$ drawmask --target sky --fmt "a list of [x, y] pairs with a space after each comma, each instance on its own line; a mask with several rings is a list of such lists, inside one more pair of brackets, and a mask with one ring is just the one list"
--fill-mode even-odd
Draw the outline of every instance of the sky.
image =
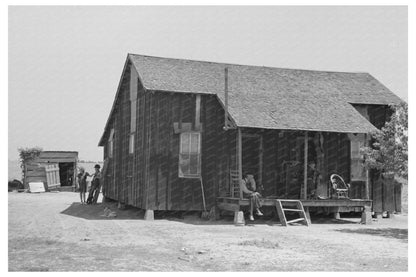
[[127, 54], [132, 53], [157, 56], [276, 67], [351, 72], [368, 72], [404, 100], [408, 100], [407, 7], [403, 6], [330, 6], [298, 6], [294, 7], [280, 6], [201, 6], [197, 7], [189, 6], [126, 6], [122, 7], [110, 6], [103, 7], [97, 6], [9, 6], [8, 69], [9, 78], [8, 99], [8, 156], [10, 160], [18, 159], [17, 148], [39, 146], [46, 150], [58, 150], [79, 151], [79, 159], [99, 161], [103, 158], [103, 150], [98, 144], [112, 105]]

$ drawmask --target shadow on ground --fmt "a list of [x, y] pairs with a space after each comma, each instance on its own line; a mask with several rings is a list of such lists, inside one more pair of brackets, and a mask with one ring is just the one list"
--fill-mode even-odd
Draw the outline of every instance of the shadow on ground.
[[[116, 202], [101, 203], [94, 205], [83, 205], [79, 202], [74, 202], [67, 208], [60, 213], [63, 214], [89, 220], [144, 220], [145, 211], [142, 209], [130, 206], [126, 206], [122, 209], [118, 209]], [[154, 220], [164, 220], [175, 221], [187, 224], [199, 225], [232, 224], [234, 219], [225, 218], [217, 221], [212, 221], [205, 219], [201, 219], [201, 211], [154, 211]], [[105, 213], [104, 208], [108, 208], [113, 212], [117, 215], [114, 217], [110, 217], [104, 216]]]
[[[116, 202], [101, 203], [94, 205], [81, 205], [80, 202], [74, 202], [66, 209], [60, 213], [63, 214], [89, 220], [143, 220], [145, 211], [135, 207], [127, 206], [123, 209], [118, 209]], [[228, 225], [233, 224], [233, 213], [224, 213], [220, 220], [209, 220], [201, 218], [201, 211], [154, 211], [154, 220], [166, 220], [195, 225]], [[255, 217], [255, 221], [248, 221], [248, 215], [246, 215], [246, 225], [251, 226], [259, 225], [282, 226], [276, 216], [273, 215], [260, 217]], [[312, 217], [312, 224], [355, 224], [358, 222], [351, 219], [336, 219], [325, 217]], [[108, 217], [104, 216], [104, 210], [106, 207], [116, 213], [116, 217]], [[292, 215], [287, 215], [288, 220], [292, 219]], [[303, 224], [294, 224], [298, 226]]]
[[360, 222], [360, 218], [345, 218], [337, 219], [325, 217], [313, 217], [311, 218], [312, 224], [359, 224]]
[[[127, 208], [122, 210], [117, 209], [116, 203], [101, 203], [94, 205], [83, 205], [79, 202], [74, 202], [66, 209], [60, 213], [63, 214], [81, 218], [89, 220], [125, 220], [127, 219], [132, 220], [136, 220], [143, 219], [144, 211], [134, 208]], [[116, 213], [117, 217], [109, 217], [103, 216], [105, 207], [109, 208]]]
[[334, 231], [336, 231], [346, 233], [366, 234], [367, 235], [379, 236], [398, 239], [403, 241], [404, 242], [408, 242], [408, 230], [406, 229], [394, 228], [381, 228], [373, 229], [367, 228], [365, 229], [338, 229]]

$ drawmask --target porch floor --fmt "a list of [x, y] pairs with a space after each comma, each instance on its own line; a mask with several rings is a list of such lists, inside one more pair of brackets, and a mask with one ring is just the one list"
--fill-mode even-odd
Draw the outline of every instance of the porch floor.
[[[300, 199], [304, 207], [360, 207], [371, 206], [372, 202], [371, 200], [359, 199], [335, 199], [313, 200], [312, 199], [304, 200]], [[236, 204], [240, 206], [248, 206], [250, 200], [246, 198], [243, 199], [230, 197], [217, 197], [217, 204], [223, 203]], [[280, 200], [277, 198], [262, 198], [260, 203], [264, 206], [276, 206], [276, 200]], [[282, 200], [299, 200], [297, 199], [279, 199]]]
[[[371, 223], [371, 210], [372, 200], [358, 199], [334, 199], [314, 200], [310, 199], [306, 200], [298, 199], [290, 199], [268, 198], [263, 198], [259, 201], [261, 201], [262, 206], [269, 206], [276, 207], [277, 200], [300, 200], [309, 219], [309, 207], [331, 207], [335, 208], [344, 207], [358, 207], [362, 208], [362, 223], [367, 224]], [[250, 200], [246, 198], [243, 199], [230, 197], [217, 197], [217, 207], [222, 210], [237, 212], [241, 210], [241, 207], [249, 206]], [[335, 212], [334, 216], [339, 218], [339, 212]]]

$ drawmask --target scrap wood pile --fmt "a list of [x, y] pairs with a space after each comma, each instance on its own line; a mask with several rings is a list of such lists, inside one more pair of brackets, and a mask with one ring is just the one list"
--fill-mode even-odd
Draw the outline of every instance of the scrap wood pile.
[[104, 213], [100, 216], [105, 217], [117, 217], [117, 213], [116, 212], [111, 210], [110, 208], [106, 207], [104, 209]]

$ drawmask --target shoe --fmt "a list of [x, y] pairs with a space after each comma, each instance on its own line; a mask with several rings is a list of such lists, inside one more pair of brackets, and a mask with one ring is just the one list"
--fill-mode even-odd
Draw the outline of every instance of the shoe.
[[257, 210], [256, 213], [258, 216], [263, 216], [263, 213], [259, 210]]
[[249, 219], [250, 221], [254, 221], [254, 217], [251, 215], [250, 214]]

